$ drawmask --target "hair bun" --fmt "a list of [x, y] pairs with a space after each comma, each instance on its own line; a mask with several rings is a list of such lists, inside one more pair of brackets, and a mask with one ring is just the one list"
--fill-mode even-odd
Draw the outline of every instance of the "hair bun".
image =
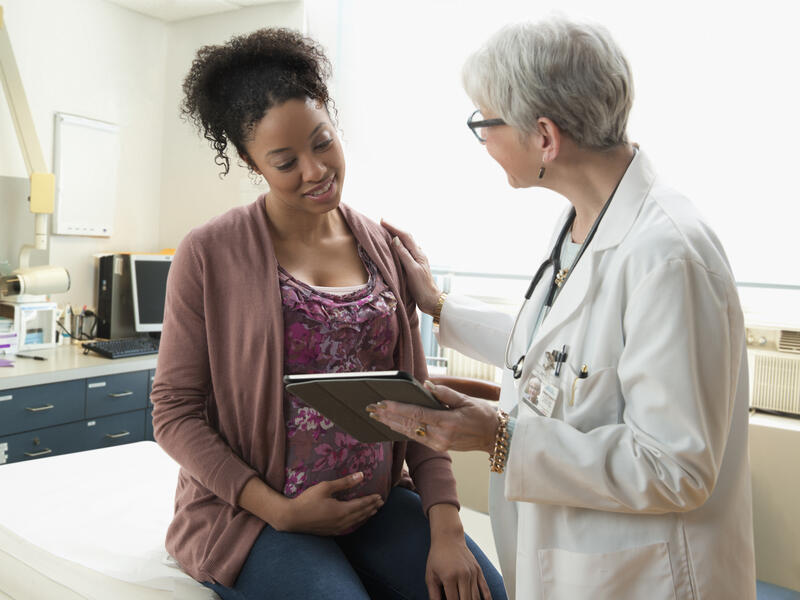
[[264, 28], [248, 34], [232, 37], [226, 44], [204, 46], [199, 49], [183, 84], [184, 98], [181, 105], [181, 111], [184, 117], [191, 120], [216, 151], [215, 163], [223, 167], [222, 176], [230, 171], [230, 159], [227, 154], [228, 143], [232, 143], [240, 154], [245, 155], [244, 145], [255, 125], [270, 108], [291, 99], [311, 98], [329, 109], [331, 102], [326, 83], [331, 74], [331, 65], [319, 43], [295, 31], [284, 28]]

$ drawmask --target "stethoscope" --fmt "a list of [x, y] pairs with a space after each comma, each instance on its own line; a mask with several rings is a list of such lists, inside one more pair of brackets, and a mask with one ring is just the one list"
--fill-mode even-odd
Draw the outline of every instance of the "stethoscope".
[[591, 241], [616, 191], [616, 187], [603, 207], [587, 235], [573, 263], [569, 269], [561, 269], [560, 255], [563, 243], [573, 224], [576, 214], [575, 207], [572, 208], [560, 232], [556, 242], [549, 256], [540, 266], [536, 272], [525, 294], [524, 301], [515, 319], [507, 344], [504, 357], [505, 367], [512, 371], [514, 379], [519, 379], [522, 375], [525, 353], [512, 365], [509, 360], [509, 355], [520, 318], [526, 307], [534, 290], [544, 275], [545, 271], [552, 266], [553, 270], [553, 276], [542, 308], [550, 309], [558, 291], [565, 283], [570, 273], [578, 262]]

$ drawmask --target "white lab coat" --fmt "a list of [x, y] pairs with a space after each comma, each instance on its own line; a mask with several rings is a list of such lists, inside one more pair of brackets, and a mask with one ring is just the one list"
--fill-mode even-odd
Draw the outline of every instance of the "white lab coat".
[[[518, 599], [609, 600], [755, 599], [755, 572], [748, 445], [748, 386], [743, 318], [732, 274], [720, 243], [689, 201], [662, 183], [641, 150], [630, 165], [594, 237], [527, 350], [522, 383], [545, 352], [566, 345], [568, 357], [559, 377], [560, 394], [552, 419], [539, 416], [520, 399], [522, 388], [505, 368], [500, 404], [505, 411], [520, 410], [504, 475], [491, 475], [490, 511], [502, 572], [510, 595]], [[501, 367], [513, 318], [487, 305], [451, 294], [442, 308], [439, 343]], [[523, 354], [552, 274], [548, 271], [536, 289], [515, 338], [512, 362]], [[571, 406], [572, 386], [585, 363], [589, 377], [577, 380]]]

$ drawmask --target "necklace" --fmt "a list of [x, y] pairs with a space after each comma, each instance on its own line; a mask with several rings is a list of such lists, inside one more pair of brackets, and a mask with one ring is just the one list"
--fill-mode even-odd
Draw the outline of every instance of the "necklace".
[[555, 277], [555, 283], [557, 287], [561, 288], [567, 278], [570, 269], [565, 267], [559, 270]]

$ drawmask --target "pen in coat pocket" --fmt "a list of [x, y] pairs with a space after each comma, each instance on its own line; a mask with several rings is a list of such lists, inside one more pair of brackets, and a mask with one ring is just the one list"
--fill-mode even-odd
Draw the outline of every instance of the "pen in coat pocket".
[[575, 391], [577, 382], [581, 379], [584, 379], [588, 377], [588, 367], [585, 363], [581, 368], [579, 375], [574, 379], [572, 386], [570, 402], [570, 406], [573, 406], [574, 404]]

